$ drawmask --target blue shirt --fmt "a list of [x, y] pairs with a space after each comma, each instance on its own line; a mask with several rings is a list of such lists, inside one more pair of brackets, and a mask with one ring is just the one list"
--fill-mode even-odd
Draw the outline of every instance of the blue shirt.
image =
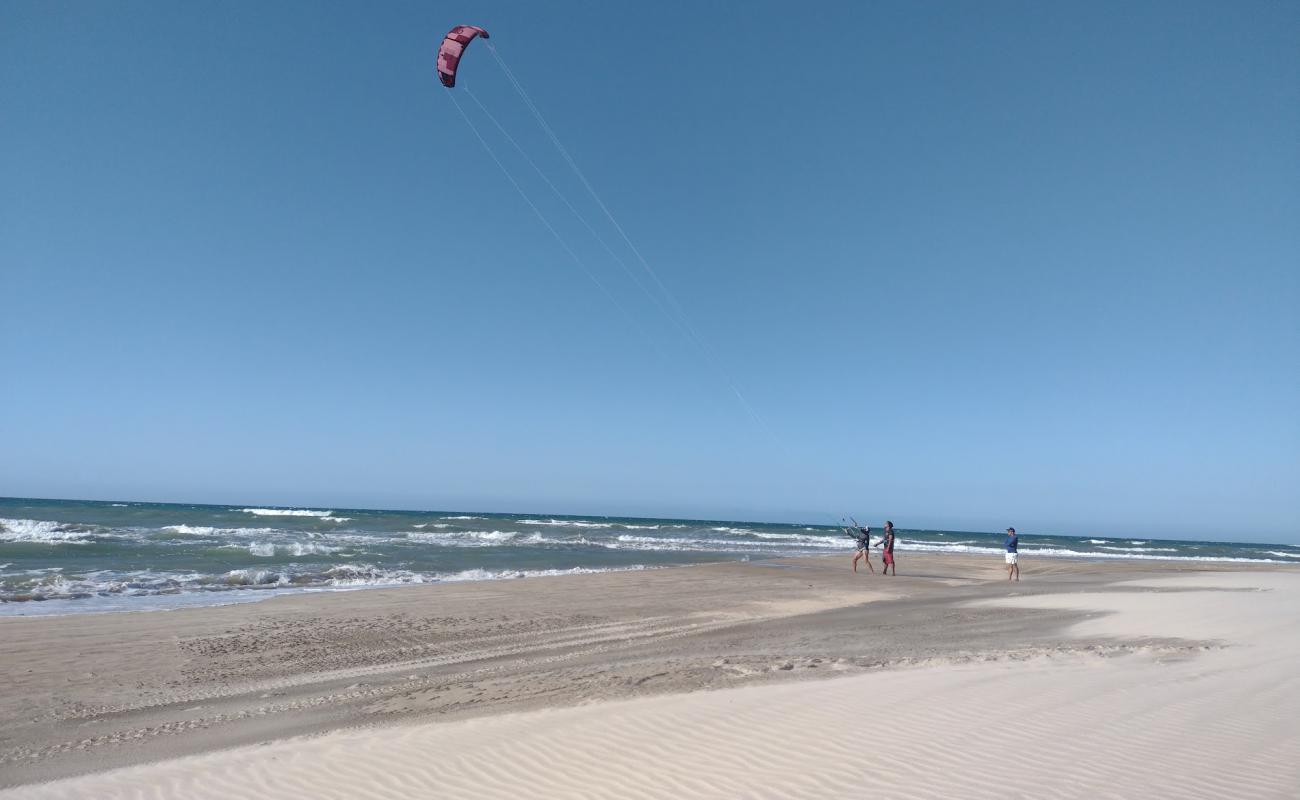
[[1006, 551], [1010, 553], [1017, 553], [1018, 537], [1015, 535], [1011, 535], [1007, 537], [1005, 544]]

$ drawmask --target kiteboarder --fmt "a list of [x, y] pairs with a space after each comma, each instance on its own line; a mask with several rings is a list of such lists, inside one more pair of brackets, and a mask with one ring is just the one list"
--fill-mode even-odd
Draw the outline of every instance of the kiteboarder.
[[845, 532], [856, 541], [856, 551], [852, 561], [852, 566], [855, 574], [858, 570], [858, 560], [863, 560], [872, 573], [875, 574], [874, 567], [871, 563], [869, 556], [870, 540], [870, 527], [844, 527]]

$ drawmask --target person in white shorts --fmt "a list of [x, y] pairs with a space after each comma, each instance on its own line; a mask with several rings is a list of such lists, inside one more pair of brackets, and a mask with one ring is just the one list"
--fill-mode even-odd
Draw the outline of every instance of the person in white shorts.
[[856, 541], [856, 551], [852, 561], [853, 572], [858, 572], [858, 561], [862, 559], [874, 575], [874, 567], [871, 563], [869, 550], [871, 537], [869, 527], [854, 528], [846, 527], [844, 531]]
[[1005, 560], [1007, 567], [1008, 577], [1008, 581], [1014, 580], [1019, 582], [1018, 549], [1018, 538], [1014, 528], [1007, 528], [1007, 538], [1005, 542]]

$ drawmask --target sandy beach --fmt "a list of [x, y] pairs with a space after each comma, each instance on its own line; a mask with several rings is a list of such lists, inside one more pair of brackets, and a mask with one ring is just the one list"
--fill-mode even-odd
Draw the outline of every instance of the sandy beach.
[[815, 797], [1295, 797], [1300, 778], [1300, 687], [1293, 666], [1300, 654], [1300, 569], [1249, 565], [1041, 560], [1026, 565], [1023, 582], [1010, 584], [996, 559], [907, 554], [897, 579], [850, 572], [847, 558], [805, 558], [560, 577], [296, 595], [249, 604], [159, 612], [0, 619], [6, 679], [0, 714], [0, 798], [144, 797]]

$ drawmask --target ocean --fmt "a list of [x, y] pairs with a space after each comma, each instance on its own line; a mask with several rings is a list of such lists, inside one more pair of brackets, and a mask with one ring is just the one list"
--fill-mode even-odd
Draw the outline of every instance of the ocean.
[[[0, 498], [0, 616], [164, 609], [255, 600], [284, 593], [641, 569], [727, 560], [758, 560], [792, 555], [852, 553], [853, 541], [832, 526], [591, 516], [198, 505]], [[1300, 563], [1300, 546], [1089, 536], [1040, 535], [1026, 530], [1018, 547], [1025, 562], [1039, 557]], [[1003, 533], [897, 529], [899, 554], [913, 551], [1001, 554]]]

